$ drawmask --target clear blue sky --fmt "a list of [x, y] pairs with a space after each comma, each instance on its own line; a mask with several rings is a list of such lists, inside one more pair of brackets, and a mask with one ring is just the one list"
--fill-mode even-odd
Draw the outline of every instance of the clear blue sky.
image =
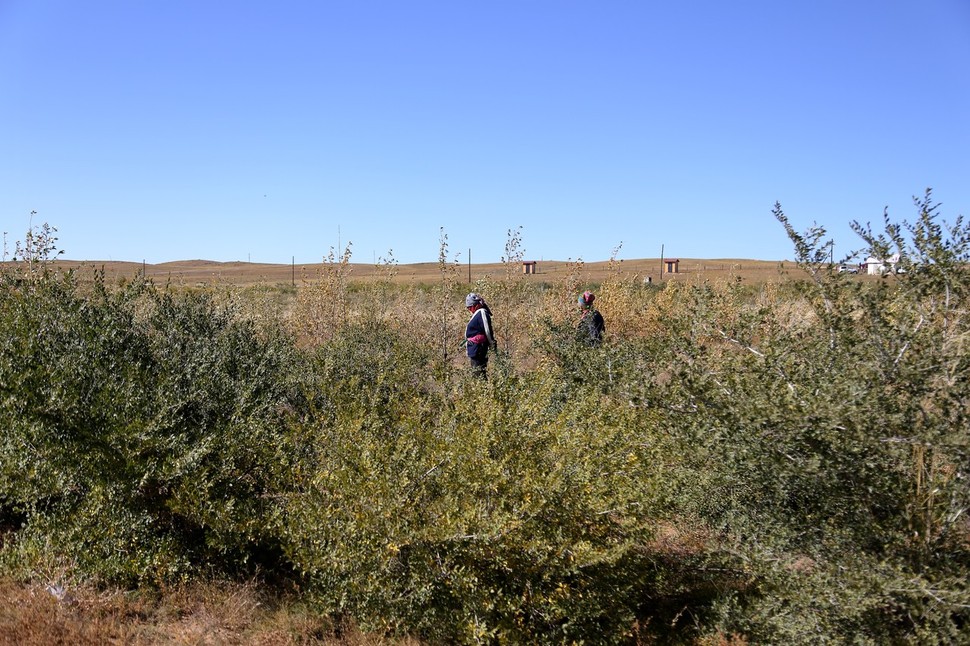
[[799, 231], [817, 222], [830, 230], [838, 256], [862, 244], [847, 228], [851, 220], [879, 222], [886, 206], [895, 219], [915, 219], [912, 197], [932, 187], [945, 220], [970, 214], [970, 0], [589, 0], [447, 1], [299, 0], [218, 2], [203, 0], [0, 0], [0, 223], [11, 247], [31, 223], [51, 222], [68, 259], [160, 262], [190, 259], [317, 263], [338, 243], [353, 242], [353, 261], [368, 263], [390, 251], [402, 263], [437, 260], [441, 226], [460, 261], [495, 262], [503, 255], [507, 229], [521, 226], [526, 258], [605, 260], [621, 242], [620, 258], [669, 257], [784, 259], [793, 249], [770, 211], [777, 200]]

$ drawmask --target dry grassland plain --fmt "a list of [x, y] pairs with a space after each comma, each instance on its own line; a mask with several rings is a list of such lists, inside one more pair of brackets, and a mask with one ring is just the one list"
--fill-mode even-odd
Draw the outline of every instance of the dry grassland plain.
[[[235, 285], [240, 286], [294, 286], [317, 280], [328, 263], [302, 264], [274, 264], [191, 260], [152, 264], [116, 261], [90, 261], [58, 260], [56, 265], [62, 269], [75, 269], [81, 279], [95, 270], [104, 271], [106, 280], [111, 283], [144, 275], [158, 284], [168, 283], [187, 286]], [[805, 277], [792, 260], [776, 261], [744, 259], [705, 259], [679, 258], [678, 273], [666, 272], [660, 258], [617, 260], [615, 271], [656, 283], [672, 280], [714, 280], [738, 277], [750, 284], [776, 282]], [[431, 284], [440, 280], [440, 268], [437, 262], [395, 265], [392, 280], [399, 284]], [[557, 283], [576, 268], [577, 261], [537, 261], [537, 273], [522, 276], [528, 283]], [[452, 266], [460, 277], [472, 284], [484, 278], [497, 279], [506, 276], [506, 267], [501, 263], [463, 265], [459, 263]], [[350, 281], [368, 282], [388, 279], [388, 268], [368, 263], [349, 263], [347, 276]], [[600, 283], [614, 271], [608, 261], [583, 263], [582, 276], [590, 283]]]

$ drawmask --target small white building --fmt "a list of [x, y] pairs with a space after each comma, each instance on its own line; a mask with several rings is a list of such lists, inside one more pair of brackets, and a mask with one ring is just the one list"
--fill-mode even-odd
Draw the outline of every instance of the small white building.
[[867, 258], [864, 264], [866, 269], [865, 273], [869, 275], [881, 275], [889, 273], [895, 273], [900, 260], [900, 254], [896, 253], [885, 259], [880, 259], [873, 257]]

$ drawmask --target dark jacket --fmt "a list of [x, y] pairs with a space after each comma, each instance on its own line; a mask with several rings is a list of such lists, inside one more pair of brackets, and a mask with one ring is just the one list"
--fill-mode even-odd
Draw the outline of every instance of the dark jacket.
[[603, 318], [599, 311], [594, 309], [589, 309], [584, 311], [582, 318], [579, 325], [579, 329], [582, 339], [591, 345], [595, 345], [601, 342], [605, 329], [605, 323]]
[[[468, 357], [473, 359], [482, 360], [486, 358], [489, 347], [495, 344], [490, 311], [482, 306], [473, 313], [467, 325], [465, 334], [466, 342], [466, 349]], [[473, 342], [473, 338], [477, 338], [482, 342]]]

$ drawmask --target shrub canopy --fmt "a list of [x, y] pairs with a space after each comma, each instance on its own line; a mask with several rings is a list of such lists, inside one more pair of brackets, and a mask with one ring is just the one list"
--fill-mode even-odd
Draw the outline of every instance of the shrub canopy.
[[244, 293], [178, 289], [137, 281], [113, 287], [56, 270], [50, 245], [34, 244], [36, 255], [3, 268], [0, 284], [0, 568], [19, 577], [151, 586], [212, 577], [250, 577], [297, 586], [318, 611], [390, 634], [411, 634], [433, 642], [613, 643], [625, 640], [679, 643], [956, 642], [970, 639], [968, 488], [968, 227], [942, 224], [928, 192], [915, 223], [886, 224], [882, 235], [855, 225], [872, 254], [900, 253], [907, 272], [871, 280], [834, 271], [822, 229], [796, 233], [778, 205], [774, 214], [793, 240], [800, 274], [755, 288], [736, 281], [648, 285], [619, 271], [597, 289], [609, 334], [593, 348], [576, 335], [575, 275], [568, 285], [529, 287], [511, 270], [500, 284], [474, 286], [489, 297], [502, 347], [485, 382], [470, 377], [460, 352], [463, 286], [443, 259], [440, 285], [414, 292], [385, 282], [350, 289], [342, 257], [323, 281], [303, 288], [286, 311], [248, 309]]

